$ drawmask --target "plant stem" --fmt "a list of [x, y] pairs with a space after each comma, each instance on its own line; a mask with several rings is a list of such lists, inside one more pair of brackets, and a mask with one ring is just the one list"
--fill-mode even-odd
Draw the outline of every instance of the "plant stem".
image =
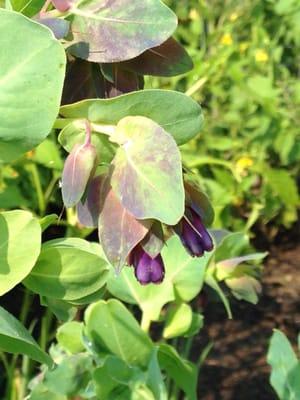
[[27, 170], [31, 173], [33, 184], [35, 188], [38, 202], [39, 211], [41, 216], [43, 216], [45, 212], [46, 206], [46, 205], [42, 188], [39, 175], [38, 170], [35, 164], [31, 163], [27, 165]]
[[148, 333], [150, 328], [151, 323], [151, 319], [149, 319], [146, 313], [143, 313], [142, 316], [141, 323], [141, 327], [144, 332]]

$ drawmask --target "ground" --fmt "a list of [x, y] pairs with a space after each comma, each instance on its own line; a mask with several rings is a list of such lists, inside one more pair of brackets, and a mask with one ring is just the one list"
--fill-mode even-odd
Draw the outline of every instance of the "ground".
[[235, 302], [233, 306], [234, 320], [228, 320], [225, 312], [214, 304], [208, 304], [205, 310], [205, 317], [206, 321], [205, 328], [199, 336], [199, 346], [205, 346], [209, 340], [213, 341], [214, 345], [201, 371], [199, 386], [199, 400], [273, 400], [278, 399], [268, 383], [270, 369], [266, 361], [266, 354], [273, 327], [280, 329], [292, 340], [293, 344], [297, 344], [297, 336], [300, 331], [300, 245], [287, 243], [270, 247], [270, 254], [266, 262], [262, 281], [263, 287], [263, 293], [258, 305], [254, 306], [244, 302]]

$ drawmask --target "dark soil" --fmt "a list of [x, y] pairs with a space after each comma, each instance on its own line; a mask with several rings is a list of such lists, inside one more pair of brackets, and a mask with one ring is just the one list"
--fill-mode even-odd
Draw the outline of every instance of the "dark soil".
[[234, 302], [233, 307], [234, 320], [228, 320], [225, 312], [214, 304], [209, 303], [205, 309], [205, 328], [200, 335], [198, 344], [202, 349], [211, 339], [214, 345], [201, 370], [198, 400], [273, 400], [278, 399], [269, 384], [269, 377], [270, 369], [266, 361], [266, 356], [269, 340], [272, 334], [272, 329], [277, 328], [283, 331], [293, 343], [297, 344], [297, 336], [300, 330], [300, 245], [294, 244], [291, 249], [286, 243], [279, 247], [271, 248], [269, 257], [266, 262], [262, 281], [263, 287], [263, 293], [258, 305], [254, 306], [245, 302]]

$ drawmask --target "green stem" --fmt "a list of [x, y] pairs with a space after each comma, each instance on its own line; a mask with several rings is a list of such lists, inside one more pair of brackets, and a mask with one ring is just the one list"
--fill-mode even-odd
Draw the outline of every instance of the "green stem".
[[144, 332], [148, 333], [150, 328], [151, 323], [151, 319], [149, 319], [146, 313], [143, 313], [142, 316], [141, 323], [141, 327]]
[[[53, 129], [62, 129], [66, 127], [68, 125], [72, 123], [79, 129], [84, 130], [86, 130], [86, 119], [63, 118], [57, 118], [53, 126]], [[115, 132], [116, 126], [107, 124], [92, 123], [89, 121], [92, 132], [94, 132], [104, 134], [110, 136]]]
[[27, 170], [31, 173], [33, 184], [35, 188], [38, 202], [39, 211], [41, 216], [43, 216], [45, 212], [46, 208], [46, 205], [43, 192], [39, 175], [38, 170], [35, 164], [31, 163], [27, 165]]

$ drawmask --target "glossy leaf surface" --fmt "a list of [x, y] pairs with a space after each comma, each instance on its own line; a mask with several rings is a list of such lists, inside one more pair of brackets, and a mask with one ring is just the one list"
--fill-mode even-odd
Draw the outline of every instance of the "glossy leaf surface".
[[65, 68], [65, 53], [62, 45], [55, 39], [49, 29], [17, 13], [0, 9], [0, 17], [1, 21], [0, 30], [0, 106], [1, 110], [0, 133], [0, 161], [9, 161], [16, 158], [23, 153], [39, 144], [49, 133], [58, 113]]
[[40, 252], [41, 242], [41, 228], [38, 220], [33, 217], [32, 214], [26, 211], [15, 210], [0, 213], [0, 236], [1, 240], [0, 245], [0, 295], [2, 295], [10, 290], [25, 278], [30, 272], [34, 266]]
[[108, 271], [107, 262], [101, 257], [101, 253], [97, 249], [99, 246], [88, 242], [82, 239], [73, 238], [53, 240], [45, 243], [43, 247], [39, 258], [34, 268], [31, 273], [24, 282], [25, 286], [38, 294], [49, 297], [71, 301], [87, 296], [97, 291], [105, 284]]
[[146, 365], [149, 361], [153, 345], [148, 336], [143, 332], [135, 319], [122, 303], [113, 299], [106, 301], [100, 301], [89, 306], [85, 315], [85, 319], [87, 334], [94, 343], [100, 352], [110, 353], [118, 356], [129, 365]]
[[175, 225], [180, 219], [184, 212], [184, 194], [180, 153], [173, 138], [157, 124], [153, 121], [144, 117], [128, 117], [121, 120], [117, 126], [116, 131], [111, 140], [121, 144], [113, 161], [113, 169], [111, 181], [113, 189], [121, 201], [124, 207], [138, 219], [146, 219], [153, 218], [170, 225]]
[[98, 0], [86, 0], [77, 7], [72, 10], [74, 15], [71, 27], [75, 44], [69, 49], [75, 56], [95, 62], [115, 62], [130, 59], [136, 56], [149, 48], [155, 47], [168, 39], [177, 27], [177, 19], [174, 13], [159, 0], [143, 0], [143, 2], [136, 0], [108, 0], [99, 5]]
[[0, 349], [3, 351], [16, 354], [22, 354], [26, 355], [35, 360], [41, 363], [44, 363], [51, 367], [52, 361], [48, 354], [43, 351], [35, 341], [28, 331], [25, 328], [18, 320], [1, 307], [0, 308]]
[[144, 90], [124, 95], [111, 99], [101, 99], [85, 100], [74, 104], [61, 107], [60, 114], [67, 118], [72, 118], [87, 119], [91, 122], [104, 124], [115, 125], [123, 118], [127, 116], [142, 116], [150, 118], [171, 134], [179, 145], [185, 143], [193, 138], [200, 132], [203, 122], [203, 118], [200, 105], [189, 97], [181, 93], [172, 91], [160, 90]]

